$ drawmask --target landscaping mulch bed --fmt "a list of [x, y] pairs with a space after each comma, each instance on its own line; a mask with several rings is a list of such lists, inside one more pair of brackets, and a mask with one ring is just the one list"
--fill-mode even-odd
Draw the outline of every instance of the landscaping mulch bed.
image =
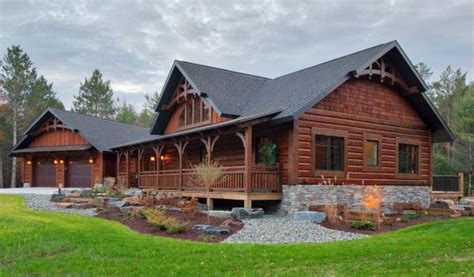
[[243, 228], [243, 223], [239, 221], [233, 220], [229, 226], [224, 226], [230, 230], [230, 233], [226, 235], [212, 235], [192, 230], [192, 227], [197, 224], [202, 224], [219, 226], [226, 221], [229, 223], [230, 219], [212, 217], [208, 217], [207, 214], [199, 213], [197, 215], [188, 217], [179, 211], [164, 210], [167, 216], [173, 217], [186, 226], [186, 231], [182, 233], [170, 234], [165, 231], [158, 230], [147, 222], [144, 218], [139, 216], [133, 217], [123, 213], [118, 209], [107, 209], [98, 213], [97, 217], [118, 222], [123, 224], [136, 231], [141, 233], [173, 238], [187, 240], [216, 243], [224, 240], [239, 230]]
[[[402, 221], [394, 222], [390, 224], [382, 222], [376, 230], [362, 230], [356, 229], [351, 227], [351, 222], [347, 223], [341, 220], [336, 223], [330, 223], [326, 221], [322, 222], [321, 225], [327, 228], [337, 230], [356, 233], [372, 235], [375, 234], [388, 232], [419, 224], [435, 221], [449, 220], [454, 218], [447, 216], [442, 216], [427, 215], [406, 221]], [[390, 215], [385, 217], [393, 220], [397, 217], [404, 217], [400, 215]]]

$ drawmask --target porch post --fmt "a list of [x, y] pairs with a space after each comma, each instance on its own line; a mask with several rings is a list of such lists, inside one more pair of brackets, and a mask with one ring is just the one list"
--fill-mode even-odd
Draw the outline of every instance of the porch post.
[[140, 189], [140, 180], [141, 164], [141, 157], [143, 153], [143, 149], [142, 148], [138, 148], [137, 161], [137, 184]]
[[244, 177], [244, 184], [245, 192], [248, 193], [251, 191], [251, 180], [252, 158], [252, 126], [248, 126], [245, 131], [245, 142], [244, 146], [245, 152], [245, 156]]
[[117, 151], [116, 166], [116, 183], [117, 185], [119, 181], [120, 171], [119, 166], [120, 166], [121, 150]]
[[125, 155], [126, 161], [126, 186], [128, 187], [130, 186], [129, 177], [129, 151], [126, 151]]
[[161, 157], [162, 151], [164, 148], [164, 146], [158, 146], [155, 148], [155, 152], [157, 157], [156, 162], [157, 160], [156, 168], [157, 172], [156, 181], [157, 187], [158, 189], [160, 185], [159, 182], [160, 178], [159, 178], [161, 167], [160, 169]]
[[182, 165], [184, 152], [186, 147], [188, 143], [188, 141], [186, 141], [183, 145], [183, 142], [179, 142], [179, 144], [174, 143], [178, 150], [179, 160], [179, 179], [178, 190], [181, 191], [182, 189], [182, 183], [183, 179], [182, 172]]

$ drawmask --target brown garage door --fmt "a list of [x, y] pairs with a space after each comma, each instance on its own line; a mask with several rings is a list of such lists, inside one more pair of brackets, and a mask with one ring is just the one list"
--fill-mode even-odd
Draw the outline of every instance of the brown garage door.
[[37, 187], [56, 187], [56, 165], [54, 164], [52, 159], [38, 159], [34, 161], [34, 176], [33, 185]]
[[66, 170], [67, 180], [66, 186], [71, 187], [91, 187], [91, 166], [88, 162], [88, 159], [84, 158], [77, 158], [73, 159], [68, 159], [67, 164]]

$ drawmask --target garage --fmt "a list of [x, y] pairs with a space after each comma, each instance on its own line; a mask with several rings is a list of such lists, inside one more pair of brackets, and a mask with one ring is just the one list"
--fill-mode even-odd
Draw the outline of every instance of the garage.
[[65, 167], [66, 175], [66, 187], [73, 187], [77, 188], [79, 187], [83, 188], [87, 188], [92, 186], [92, 173], [91, 164], [89, 163], [89, 159], [85, 158], [71, 158], [67, 160], [67, 166]]
[[56, 187], [56, 166], [52, 159], [43, 158], [41, 159], [36, 159], [34, 162], [34, 176], [33, 185], [37, 187]]

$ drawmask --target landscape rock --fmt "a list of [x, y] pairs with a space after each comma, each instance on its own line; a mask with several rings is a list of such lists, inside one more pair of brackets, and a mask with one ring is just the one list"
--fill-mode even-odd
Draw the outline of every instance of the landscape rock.
[[80, 197], [84, 197], [89, 198], [91, 196], [92, 192], [90, 189], [83, 189], [82, 191], [81, 189], [80, 196]]
[[212, 211], [208, 211], [208, 215], [210, 216], [222, 218], [231, 218], [232, 216], [230, 211], [224, 211], [214, 210], [210, 210]]
[[235, 219], [240, 219], [238, 220], [244, 219], [261, 218], [264, 216], [264, 212], [262, 208], [233, 208], [231, 214], [231, 216]]
[[87, 203], [91, 205], [93, 205], [97, 207], [99, 207], [103, 206], [103, 202], [102, 199], [98, 198], [91, 198], [86, 201], [88, 201]]
[[69, 193], [65, 194], [65, 197], [68, 198], [80, 198], [81, 196], [81, 194], [79, 193]]
[[325, 220], [326, 216], [326, 213], [322, 212], [308, 211], [298, 211], [293, 214], [293, 220], [300, 221], [309, 221], [313, 222], [320, 223]]
[[75, 204], [71, 203], [56, 203], [56, 206], [60, 208], [64, 209], [73, 208], [71, 207]]
[[226, 228], [238, 227], [243, 225], [244, 224], [240, 221], [232, 219], [227, 219], [219, 226]]
[[208, 225], [200, 224], [196, 224], [198, 225], [194, 225], [192, 229], [196, 231], [203, 232], [209, 234], [217, 235], [222, 234], [222, 235], [229, 234], [230, 230], [226, 228], [220, 226]]
[[459, 200], [459, 203], [460, 205], [469, 206], [473, 209], [474, 209], [474, 197], [464, 197]]
[[139, 196], [142, 194], [142, 191], [138, 189], [128, 189], [130, 190], [126, 190], [121, 192], [124, 197], [128, 197]]
[[121, 208], [125, 206], [125, 201], [111, 201], [113, 202], [109, 202], [109, 206], [112, 207], [114, 207]]
[[60, 202], [64, 200], [65, 196], [64, 194], [55, 194], [51, 195], [51, 201], [54, 202]]
[[122, 199], [125, 203], [125, 205], [134, 206], [139, 206], [141, 203], [140, 198], [138, 196], [135, 196], [131, 197], [127, 197]]
[[432, 202], [430, 207], [432, 208], [447, 209], [452, 209], [454, 205], [454, 201], [450, 200], [437, 200]]
[[178, 207], [170, 205], [160, 205], [156, 206], [156, 207], [163, 210], [177, 211], [181, 211], [182, 210]]
[[60, 212], [72, 214], [78, 214], [88, 216], [92, 216], [96, 215], [95, 209], [74, 209], [70, 207], [66, 209], [60, 206], [66, 206], [73, 205], [73, 203], [55, 203], [50, 201], [51, 197], [50, 195], [28, 194], [23, 195], [26, 199], [25, 205], [30, 208], [37, 210], [44, 210]]

